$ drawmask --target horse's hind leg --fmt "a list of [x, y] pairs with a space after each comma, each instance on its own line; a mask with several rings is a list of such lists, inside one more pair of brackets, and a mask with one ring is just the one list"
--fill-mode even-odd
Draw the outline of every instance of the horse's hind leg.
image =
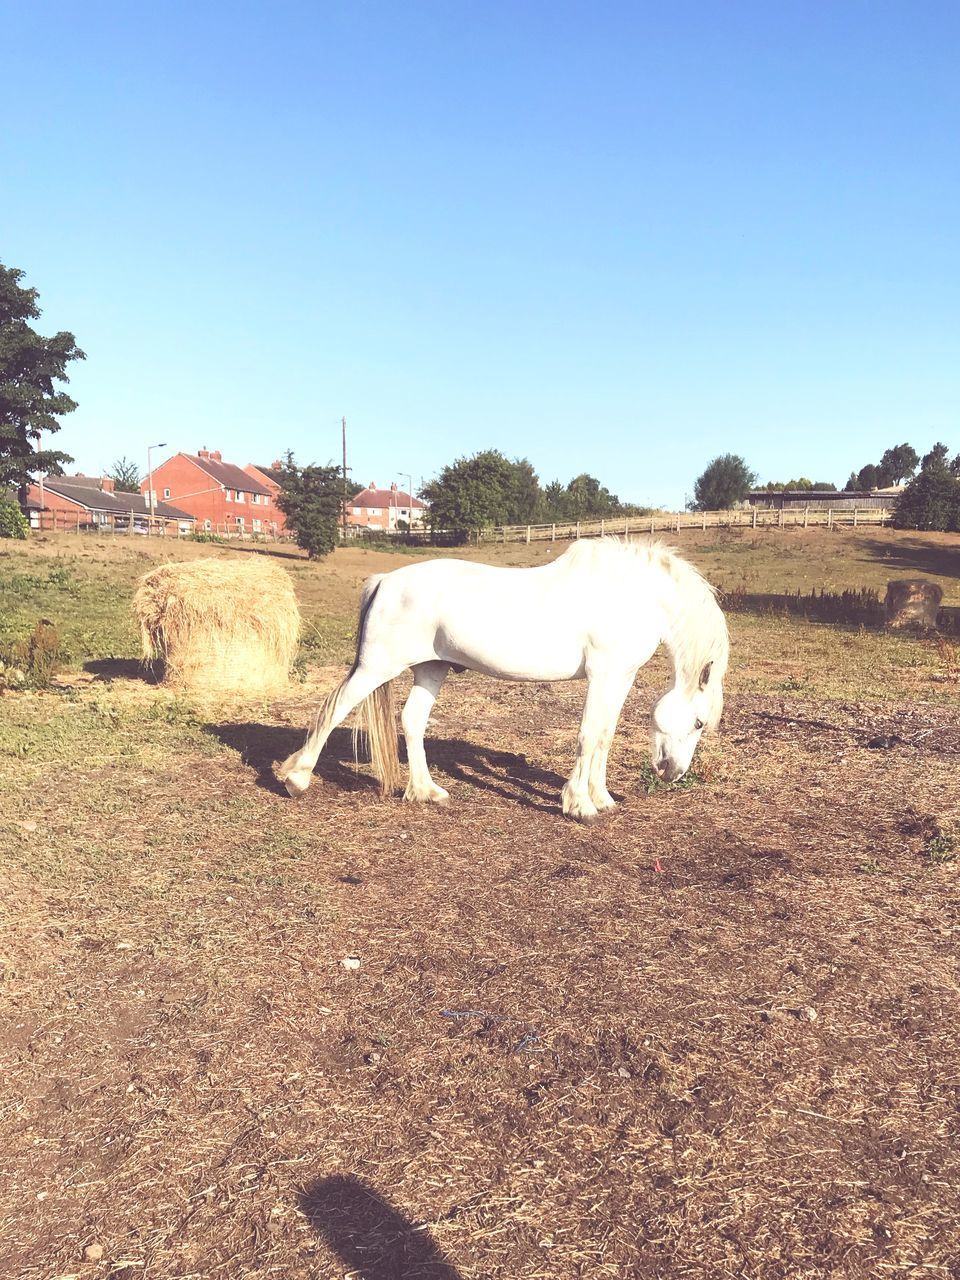
[[404, 798], [411, 801], [430, 801], [443, 804], [450, 798], [446, 790], [434, 783], [429, 771], [424, 750], [424, 734], [436, 698], [449, 671], [449, 664], [442, 661], [430, 661], [414, 665], [413, 670], [414, 684], [404, 706], [401, 719], [406, 744], [409, 768], [409, 779]]
[[309, 787], [318, 757], [332, 731], [367, 697], [383, 684], [399, 675], [402, 668], [387, 670], [359, 665], [325, 700], [313, 717], [303, 747], [275, 768], [276, 776], [285, 786], [290, 796], [298, 796]]

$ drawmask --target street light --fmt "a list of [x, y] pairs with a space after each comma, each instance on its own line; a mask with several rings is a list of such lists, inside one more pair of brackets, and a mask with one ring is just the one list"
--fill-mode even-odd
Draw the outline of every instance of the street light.
[[[151, 455], [152, 449], [166, 447], [166, 442], [162, 442], [147, 447], [148, 465], [148, 486], [149, 518], [151, 523], [155, 513], [155, 507], [154, 494], [152, 482], [152, 466]], [[132, 515], [131, 517], [131, 528], [132, 526]]]
[[408, 479], [408, 496], [409, 500], [408, 507], [408, 526], [411, 530], [413, 526], [413, 504], [412, 481], [412, 474], [408, 473], [398, 473], [398, 479], [402, 481], [403, 477]]

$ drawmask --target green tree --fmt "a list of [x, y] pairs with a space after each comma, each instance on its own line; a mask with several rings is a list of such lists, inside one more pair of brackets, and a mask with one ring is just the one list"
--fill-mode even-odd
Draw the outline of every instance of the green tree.
[[887, 449], [881, 457], [879, 465], [879, 471], [882, 478], [880, 488], [889, 485], [897, 485], [914, 474], [920, 461], [918, 454], [907, 442], [897, 446]]
[[498, 450], [485, 450], [469, 458], [457, 459], [424, 487], [421, 496], [429, 503], [428, 522], [433, 532], [446, 531], [463, 540], [485, 527], [506, 524], [534, 523], [539, 516], [542, 496], [536, 473], [527, 459], [509, 460]]
[[84, 358], [84, 353], [77, 348], [73, 334], [61, 331], [49, 338], [42, 337], [27, 323], [41, 315], [36, 289], [22, 287], [23, 272], [0, 264], [0, 485], [24, 485], [33, 471], [62, 474], [62, 463], [74, 461], [66, 452], [38, 449], [42, 432], [55, 433], [60, 429], [59, 417], [75, 410], [76, 402], [53, 384], [67, 381], [66, 367], [71, 361]]
[[688, 504], [690, 509], [700, 511], [729, 509], [745, 499], [756, 479], [755, 473], [750, 470], [742, 457], [728, 453], [714, 458], [695, 482], [693, 500]]
[[139, 470], [136, 464], [124, 457], [114, 462], [108, 476], [114, 480], [115, 489], [120, 492], [139, 493], [141, 480]]
[[26, 539], [28, 524], [12, 491], [6, 490], [0, 490], [0, 538]]
[[[299, 467], [295, 462], [292, 451], [285, 454], [280, 480], [281, 489], [276, 498], [277, 506], [285, 516], [287, 526], [293, 533], [298, 546], [307, 552], [310, 559], [322, 558], [334, 550], [338, 540], [338, 526], [343, 510], [343, 472], [335, 465]], [[353, 495], [359, 490], [353, 485]]]
[[953, 474], [946, 460], [946, 448], [941, 451], [935, 446], [924, 458], [921, 470], [907, 485], [897, 500], [893, 521], [896, 528], [940, 531], [960, 531], [960, 478]]

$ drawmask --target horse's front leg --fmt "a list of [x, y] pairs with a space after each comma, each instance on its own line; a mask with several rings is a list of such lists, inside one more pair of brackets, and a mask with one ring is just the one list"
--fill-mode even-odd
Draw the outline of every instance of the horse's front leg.
[[414, 684], [403, 709], [401, 720], [406, 744], [409, 768], [409, 781], [404, 796], [405, 800], [444, 803], [449, 799], [449, 793], [433, 781], [427, 764], [424, 747], [424, 734], [436, 698], [449, 671], [449, 664], [441, 661], [430, 661], [413, 666]]
[[614, 808], [616, 804], [606, 788], [606, 767], [609, 750], [623, 704], [635, 678], [635, 669], [627, 673], [606, 671], [588, 675], [588, 689], [578, 739], [577, 754], [572, 774], [563, 789], [563, 810], [565, 817], [588, 822], [601, 812]]

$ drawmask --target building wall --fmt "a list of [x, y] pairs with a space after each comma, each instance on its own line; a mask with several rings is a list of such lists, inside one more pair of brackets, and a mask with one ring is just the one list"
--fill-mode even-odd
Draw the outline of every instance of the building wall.
[[283, 532], [286, 528], [286, 522], [284, 514], [276, 505], [276, 496], [280, 491], [280, 486], [269, 472], [264, 472], [252, 464], [248, 464], [243, 467], [244, 472], [265, 486], [270, 490], [271, 498], [270, 506], [271, 518], [276, 524], [277, 532]]
[[44, 487], [41, 501], [41, 491], [39, 485], [30, 483], [27, 487], [27, 506], [43, 507], [47, 511], [52, 511], [68, 513], [75, 517], [79, 514], [82, 523], [91, 519], [90, 514], [85, 506], [64, 496], [56, 494]]
[[[156, 501], [166, 501], [197, 518], [199, 532], [207, 527], [218, 533], [257, 532], [273, 534], [279, 531], [282, 514], [276, 509], [272, 495], [267, 501], [249, 491], [240, 490], [241, 500], [237, 500], [237, 491], [227, 489], [183, 454], [178, 454], [153, 467], [152, 478]], [[141, 485], [141, 492], [147, 497], [149, 487], [146, 478]]]

